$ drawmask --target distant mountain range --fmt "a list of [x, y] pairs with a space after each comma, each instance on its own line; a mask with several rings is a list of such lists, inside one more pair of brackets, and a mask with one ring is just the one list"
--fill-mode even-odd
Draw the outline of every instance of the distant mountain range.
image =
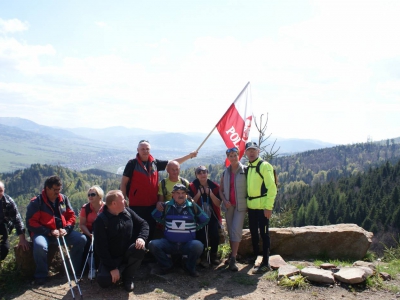
[[[96, 168], [114, 172], [135, 155], [138, 141], [142, 139], [149, 140], [152, 146], [152, 154], [158, 158], [170, 159], [184, 155], [198, 148], [207, 135], [203, 133], [178, 133], [154, 131], [139, 128], [111, 127], [102, 129], [80, 128], [58, 128], [41, 125], [26, 119], [7, 117], [0, 117], [0, 172], [8, 172], [27, 167], [34, 163], [58, 164], [77, 170], [85, 170], [91, 168]], [[197, 164], [222, 163], [224, 159], [224, 152], [225, 146], [219, 134], [215, 132], [209, 138], [200, 150], [199, 157], [190, 162], [190, 165]], [[274, 149], [280, 149], [278, 153], [284, 155], [335, 146], [335, 144], [315, 140], [293, 139], [280, 139], [276, 141]], [[271, 146], [274, 141], [270, 140]]]

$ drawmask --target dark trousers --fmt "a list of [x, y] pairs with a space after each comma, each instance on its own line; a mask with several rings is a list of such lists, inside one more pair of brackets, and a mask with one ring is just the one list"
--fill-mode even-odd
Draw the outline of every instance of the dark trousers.
[[9, 246], [8, 235], [8, 230], [6, 226], [6, 224], [0, 224], [0, 237], [1, 235], [0, 244], [0, 261], [4, 260], [8, 254], [9, 252], [10, 244]]
[[270, 243], [269, 228], [269, 220], [264, 215], [264, 210], [258, 209], [248, 209], [249, 228], [250, 230], [252, 240], [253, 254], [258, 257], [259, 253], [259, 236], [261, 235], [262, 240], [263, 244], [263, 262], [268, 264], [269, 258]]
[[[210, 253], [217, 253], [218, 249], [219, 241], [219, 223], [215, 216], [212, 214], [210, 218], [210, 220], [208, 224], [200, 230], [196, 232], [196, 239], [202, 242], [205, 248], [208, 247], [206, 246], [211, 247]], [[208, 238], [208, 242], [207, 243], [206, 232], [207, 231]]]
[[147, 222], [149, 226], [149, 237], [146, 242], [146, 249], [147, 247], [149, 242], [153, 239], [154, 239], [154, 235], [156, 223], [155, 219], [152, 217], [152, 213], [156, 207], [157, 206], [154, 205], [150, 206], [130, 206], [130, 207], [136, 214]]
[[[123, 257], [118, 258], [114, 259], [118, 262], [118, 267], [122, 280], [131, 279], [133, 278], [135, 273], [139, 268], [142, 261], [144, 257], [145, 251], [144, 249], [136, 249], [133, 243], [128, 249]], [[103, 288], [109, 287], [112, 283], [112, 278], [110, 272], [111, 270], [102, 264], [101, 260], [97, 276], [97, 281], [99, 285]]]

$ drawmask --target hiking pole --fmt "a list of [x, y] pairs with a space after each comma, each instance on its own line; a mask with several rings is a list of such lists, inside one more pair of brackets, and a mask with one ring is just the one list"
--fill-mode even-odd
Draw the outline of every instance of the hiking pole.
[[85, 267], [86, 269], [86, 265], [88, 262], [89, 256], [93, 248], [93, 236], [92, 239], [90, 247], [85, 261], [81, 274], [79, 281], [81, 281], [84, 273]]
[[206, 241], [207, 247], [207, 261], [209, 264], [210, 266], [211, 264], [210, 253], [209, 246], [208, 231], [208, 225], [206, 225], [205, 228]]
[[89, 270], [91, 277], [91, 284], [93, 284], [93, 280], [94, 276], [93, 271], [96, 272], [95, 270], [94, 261], [94, 235], [92, 235], [91, 248], [90, 247], [89, 251], [91, 255], [90, 268], [90, 272]]
[[67, 257], [68, 257], [72, 272], [73, 272], [74, 277], [76, 285], [78, 288], [78, 290], [82, 299], [82, 296], [83, 298], [82, 293], [79, 285], [79, 281], [78, 283], [74, 268], [70, 255], [68, 249], [64, 236], [62, 236], [63, 241], [65, 249], [66, 249]]
[[59, 238], [58, 236], [57, 239], [57, 240], [60, 252], [65, 269], [68, 280], [69, 285], [71, 293], [73, 297], [73, 299], [75, 299], [75, 295], [74, 294], [73, 289], [70, 278], [66, 262], [64, 256], [64, 255]]

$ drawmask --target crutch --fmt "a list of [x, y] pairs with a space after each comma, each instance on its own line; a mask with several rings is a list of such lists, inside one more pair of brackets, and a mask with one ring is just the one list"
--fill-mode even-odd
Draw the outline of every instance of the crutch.
[[[71, 267], [71, 269], [73, 273], [75, 282], [81, 297], [82, 299], [82, 293], [80, 288], [79, 283], [77, 280], [77, 279], [74, 268], [69, 252], [64, 236], [62, 236], [63, 241], [65, 249], [66, 249], [67, 256]], [[68, 275], [68, 272], [66, 268], [67, 273]], [[73, 297], [75, 300], [74, 294]], [[66, 262], [65, 265], [66, 267]], [[69, 275], [68, 278], [69, 280]], [[61, 246], [60, 247], [61, 249]], [[72, 292], [72, 289], [71, 290]]]
[[[91, 245], [90, 246], [87, 257], [86, 258], [82, 271], [79, 281], [79, 283], [82, 279], [87, 262], [88, 262], [89, 256], [91, 257], [89, 268], [92, 266], [93, 266], [93, 251], [94, 239], [94, 235], [92, 235]], [[88, 271], [91, 272], [91, 270]]]

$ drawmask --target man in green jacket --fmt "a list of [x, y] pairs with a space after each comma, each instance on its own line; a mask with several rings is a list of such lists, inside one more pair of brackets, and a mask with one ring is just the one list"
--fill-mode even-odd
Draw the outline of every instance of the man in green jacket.
[[255, 266], [253, 270], [253, 274], [264, 273], [270, 270], [269, 261], [270, 240], [269, 233], [269, 220], [271, 217], [274, 203], [277, 192], [275, 181], [274, 173], [272, 165], [267, 162], [263, 161], [259, 158], [260, 149], [257, 144], [253, 142], [246, 143], [245, 153], [249, 161], [247, 173], [247, 203], [248, 211], [249, 227], [252, 239], [253, 253], [256, 258], [259, 254], [259, 235], [260, 233], [263, 243], [263, 261], [259, 266]]

